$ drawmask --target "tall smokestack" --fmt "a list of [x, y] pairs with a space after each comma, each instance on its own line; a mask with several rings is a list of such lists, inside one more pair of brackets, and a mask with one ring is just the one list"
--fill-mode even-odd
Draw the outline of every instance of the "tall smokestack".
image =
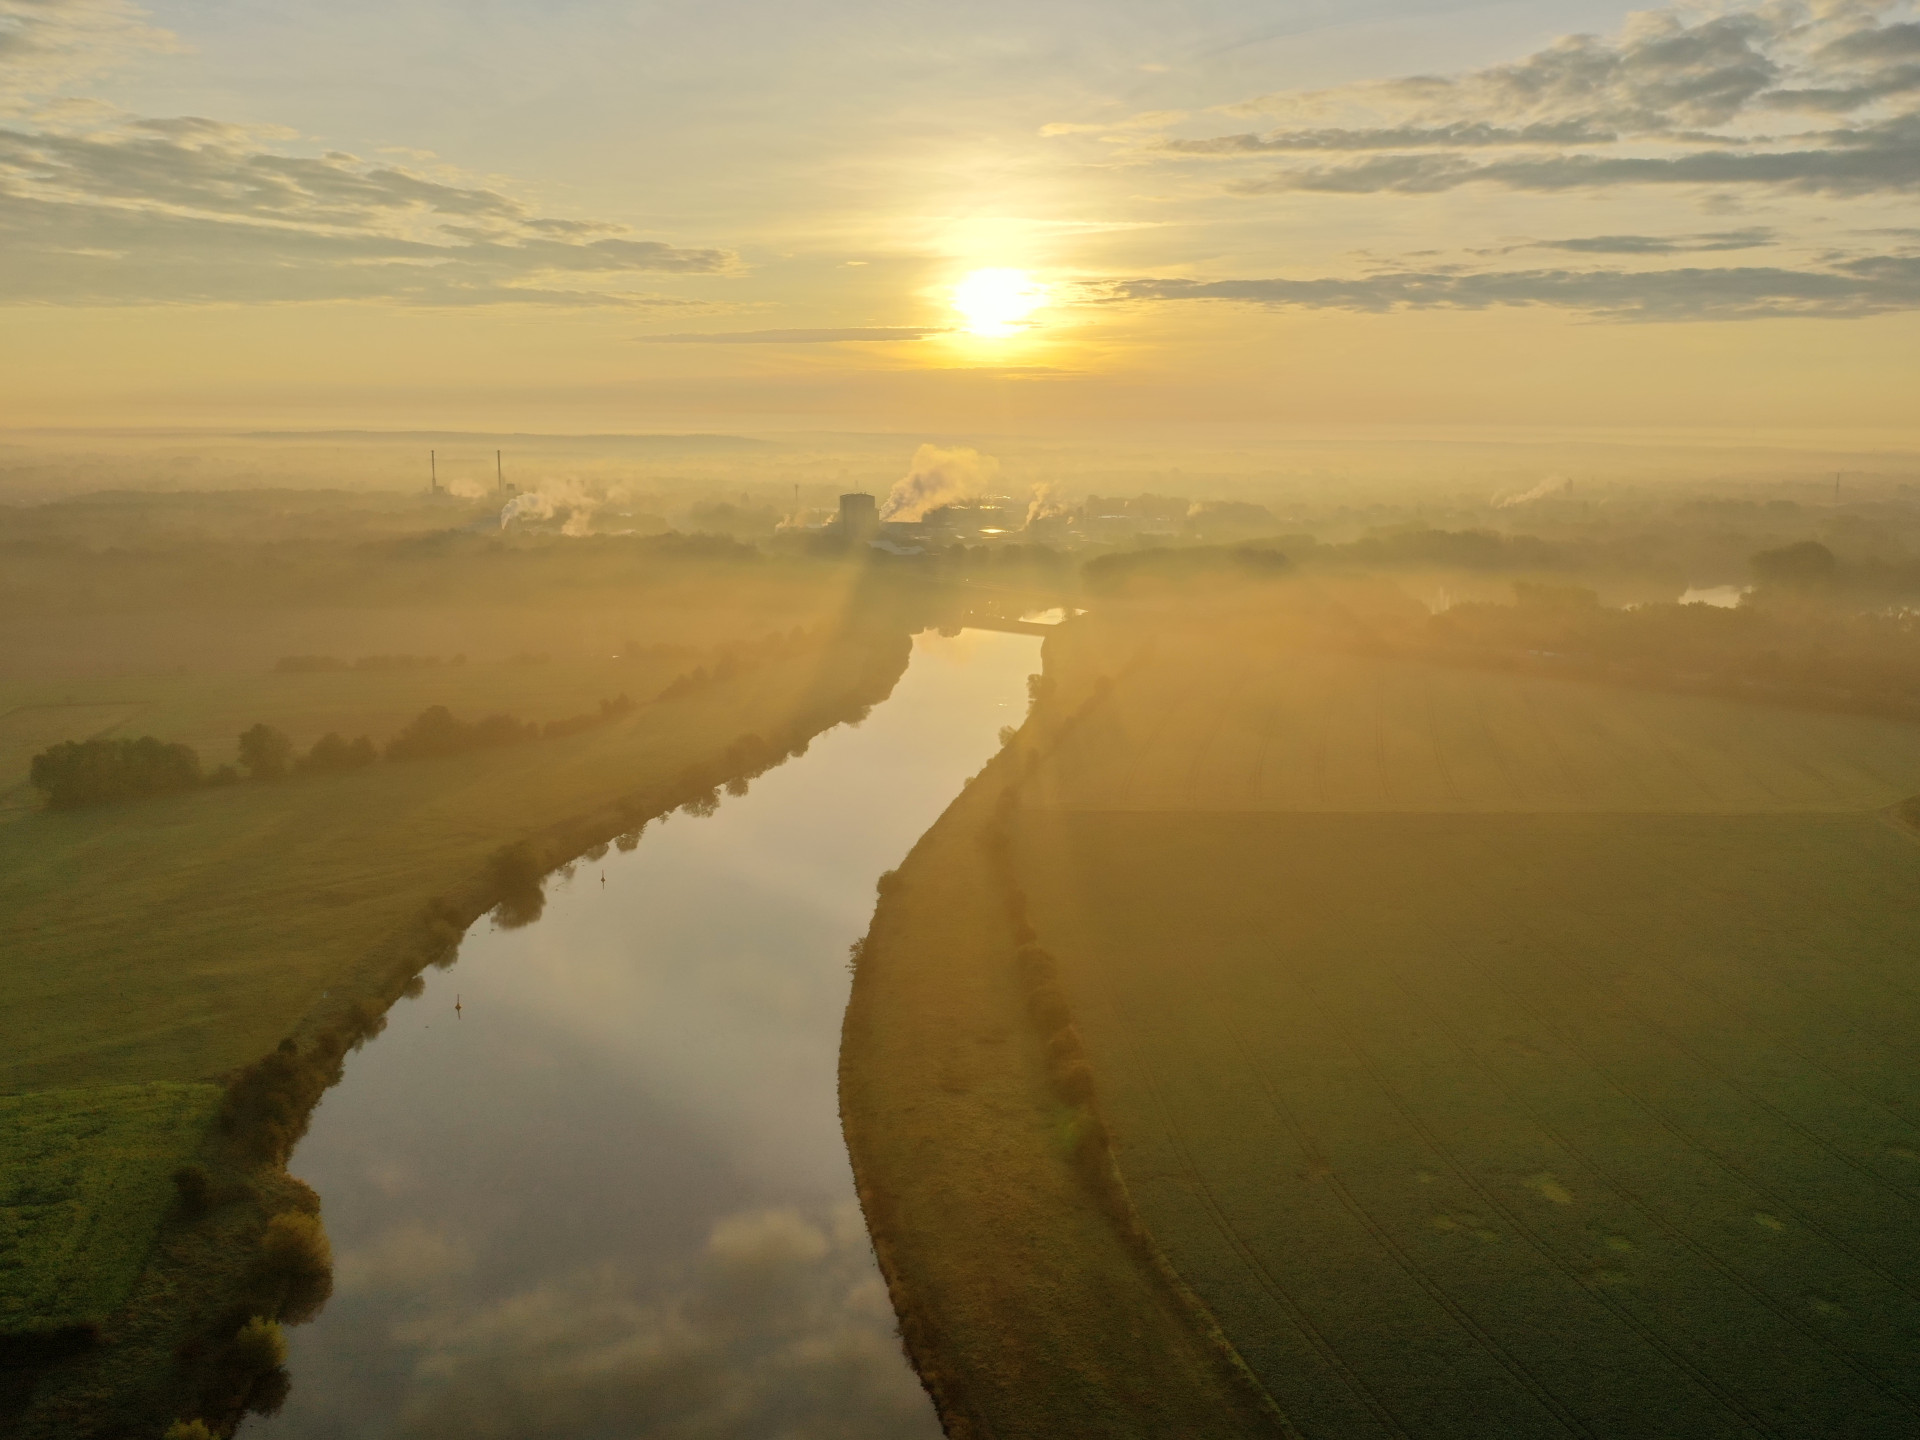
[[496, 449], [496, 487], [497, 493], [504, 493], [504, 484], [501, 451]]
[[437, 475], [437, 452], [430, 449], [430, 494], [438, 494]]

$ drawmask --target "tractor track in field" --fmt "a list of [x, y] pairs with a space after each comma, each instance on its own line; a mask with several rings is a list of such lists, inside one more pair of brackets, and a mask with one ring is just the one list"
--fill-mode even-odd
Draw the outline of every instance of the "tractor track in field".
[[1330, 1164], [1320, 1158], [1303, 1124], [1252, 1057], [1240, 1028], [1230, 1019], [1221, 1020], [1244, 1064], [1271, 1108], [1292, 1135], [1310, 1164], [1323, 1172], [1320, 1176], [1352, 1220], [1359, 1224], [1412, 1282], [1484, 1350], [1502, 1369], [1567, 1431], [1600, 1440], [1596, 1431], [1570, 1409], [1516, 1356], [1497, 1338], [1483, 1328], [1400, 1244], [1383, 1224], [1366, 1209]]
[[[1900, 1185], [1836, 1148], [1823, 1136], [1793, 1118], [1737, 1080], [1700, 1053], [1662, 1021], [1648, 1014], [1614, 983], [1597, 977], [1591, 967], [1576, 959], [1568, 947], [1536, 931], [1516, 918], [1515, 923], [1528, 933], [1528, 942], [1559, 957], [1567, 970], [1580, 976], [1589, 988], [1603, 997], [1611, 995], [1616, 1004], [1647, 1030], [1662, 1036], [1671, 1048], [1688, 1059], [1710, 1077], [1836, 1161], [1911, 1206], [1920, 1207], [1920, 1194]], [[1496, 907], [1486, 913], [1500, 913]]]
[[[1835, 1251], [1912, 1298], [1920, 1298], [1911, 1285], [1853, 1248], [1790, 1201], [1636, 1093], [1594, 1057], [1584, 1044], [1541, 1013], [1537, 1006], [1520, 997], [1479, 962], [1467, 958], [1466, 965], [1478, 971], [1491, 988], [1502, 994], [1546, 1033], [1554, 1036], [1622, 1099], [1687, 1148], [1700, 1155], [1781, 1214], [1790, 1217], [1833, 1247]], [[1465, 957], [1465, 949], [1449, 942], [1455, 953]]]
[[[1811, 1337], [1868, 1380], [1876, 1390], [1911, 1411], [1920, 1414], [1920, 1402], [1895, 1389], [1857, 1357], [1836, 1348], [1830, 1337], [1804, 1324], [1712, 1250], [1678, 1226], [1592, 1154], [1565, 1133], [1467, 1039], [1432, 1000], [1419, 994], [1397, 973], [1389, 981], [1404, 994], [1417, 1013], [1432, 1019], [1462, 1057], [1535, 1125], [1540, 1134], [1605, 1190], [1609, 1191], [1662, 1234], [1692, 1254], [1734, 1286], [1793, 1329]], [[1789, 1204], [1736, 1174], [1734, 1178], [1784, 1213], [1800, 1218]], [[1809, 1223], [1808, 1229], [1859, 1264], [1859, 1258]]]
[[1320, 1331], [1309, 1312], [1260, 1258], [1227, 1215], [1218, 1195], [1202, 1173], [1183, 1132], [1174, 1122], [1158, 1072], [1140, 1048], [1131, 1014], [1108, 982], [1105, 988], [1107, 1002], [1120, 1022], [1118, 1028], [1133, 1059], [1135, 1070], [1144, 1080], [1167, 1137], [1178, 1154], [1186, 1178], [1220, 1233], [1258, 1287], [1286, 1313], [1294, 1326], [1323, 1364], [1347, 1386], [1349, 1392], [1384, 1430], [1402, 1440], [1418, 1440]]

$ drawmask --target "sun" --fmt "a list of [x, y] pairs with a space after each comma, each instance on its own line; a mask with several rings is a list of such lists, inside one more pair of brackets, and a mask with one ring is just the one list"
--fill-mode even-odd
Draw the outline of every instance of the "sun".
[[1048, 291], [1025, 271], [1005, 268], [975, 270], [963, 278], [953, 290], [951, 304], [967, 320], [964, 328], [969, 334], [989, 338], [1003, 338], [1022, 331], [1026, 318], [1048, 301]]

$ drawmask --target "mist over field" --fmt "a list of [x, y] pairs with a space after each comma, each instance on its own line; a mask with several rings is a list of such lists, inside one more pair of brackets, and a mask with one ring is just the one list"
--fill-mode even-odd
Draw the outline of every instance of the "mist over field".
[[1114, 1436], [1135, 1440], [1904, 1440], [1920, 1431], [1920, 933], [1920, 9], [1913, 0], [1483, 3], [1467, 0], [735, 4], [0, 0], [0, 1434], [25, 1440]]

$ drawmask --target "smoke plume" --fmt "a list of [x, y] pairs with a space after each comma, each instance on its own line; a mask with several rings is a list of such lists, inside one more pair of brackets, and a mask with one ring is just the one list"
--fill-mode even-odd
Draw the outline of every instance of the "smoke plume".
[[1565, 476], [1551, 475], [1527, 491], [1495, 498], [1493, 502], [1494, 508], [1509, 508], [1533, 503], [1571, 488], [1571, 483]]
[[560, 520], [562, 535], [577, 537], [593, 533], [596, 514], [612, 498], [570, 477], [541, 479], [536, 489], [516, 495], [503, 507], [500, 516], [500, 528], [505, 529], [517, 523], [524, 524]]
[[930, 511], [951, 502], [990, 491], [1000, 475], [999, 461], [969, 448], [946, 449], [923, 443], [914, 453], [907, 474], [894, 484], [880, 510], [880, 519], [910, 522], [921, 520]]
[[1024, 523], [1030, 528], [1035, 522], [1069, 514], [1069, 507], [1058, 500], [1053, 486], [1047, 482], [1041, 482], [1034, 487]]

